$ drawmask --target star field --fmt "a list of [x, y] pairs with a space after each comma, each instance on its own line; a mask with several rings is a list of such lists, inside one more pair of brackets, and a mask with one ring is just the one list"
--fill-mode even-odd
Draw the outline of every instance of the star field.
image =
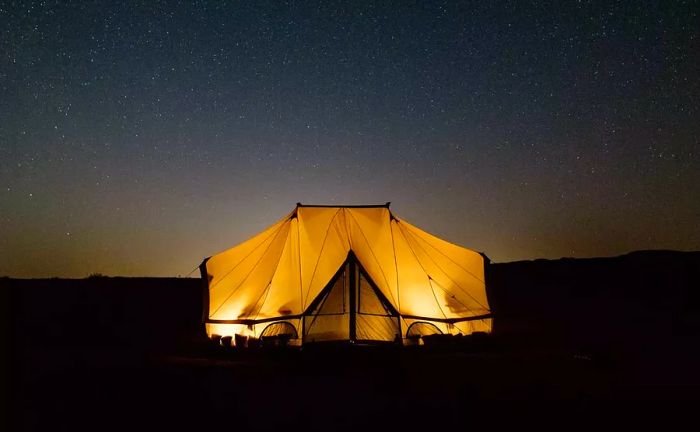
[[21, 2], [0, 5], [0, 276], [83, 276], [95, 272], [124, 275], [185, 275], [205, 257], [244, 240], [285, 215], [296, 203], [367, 204], [390, 202], [396, 215], [450, 241], [487, 253], [495, 261], [622, 254], [635, 249], [700, 249], [700, 24], [695, 1], [659, 2], [371, 2]]

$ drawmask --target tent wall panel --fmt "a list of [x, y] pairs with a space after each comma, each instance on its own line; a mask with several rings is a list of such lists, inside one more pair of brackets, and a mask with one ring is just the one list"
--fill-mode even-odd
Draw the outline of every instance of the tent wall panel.
[[[281, 255], [286, 243], [290, 225], [285, 223], [277, 232], [247, 274], [233, 272], [229, 274], [230, 280], [222, 280], [222, 289], [210, 291], [217, 294], [216, 299], [219, 303], [212, 302], [212, 308], [210, 308], [211, 317], [215, 319], [221, 319], [226, 316], [235, 315], [239, 318], [248, 318], [257, 317], [260, 303], [264, 296], [268, 295], [271, 282], [280, 260]], [[229, 285], [224, 285], [223, 282]]]

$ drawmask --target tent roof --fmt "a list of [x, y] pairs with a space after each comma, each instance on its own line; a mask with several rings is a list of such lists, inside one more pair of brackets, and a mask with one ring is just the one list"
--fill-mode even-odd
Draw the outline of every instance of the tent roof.
[[390, 208], [390, 202], [386, 202], [385, 204], [367, 205], [340, 205], [334, 204], [330, 205], [316, 204], [303, 204], [299, 202], [295, 205], [298, 207], [322, 208]]

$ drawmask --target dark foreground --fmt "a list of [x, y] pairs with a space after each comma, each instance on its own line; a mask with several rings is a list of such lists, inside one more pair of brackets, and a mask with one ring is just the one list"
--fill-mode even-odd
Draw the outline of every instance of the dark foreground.
[[198, 429], [255, 430], [432, 429], [449, 427], [458, 430], [493, 428], [626, 429], [637, 426], [671, 428], [694, 424], [700, 395], [699, 253], [656, 252], [635, 254], [613, 259], [540, 261], [495, 265], [490, 274], [489, 299], [497, 318], [493, 337], [486, 340], [463, 339], [451, 346], [388, 348], [352, 346], [319, 347], [300, 351], [275, 349], [256, 352], [225, 351], [207, 345], [199, 319], [201, 300], [197, 281], [182, 279], [91, 278], [83, 280], [2, 280], [6, 374], [3, 378], [5, 430], [191, 430]]
[[[666, 428], [693, 419], [698, 388], [697, 377], [685, 383], [674, 376], [672, 383], [657, 375], [645, 377], [632, 367], [565, 353], [545, 352], [480, 352], [392, 350], [356, 347], [329, 352], [270, 352], [253, 355], [176, 355], [150, 356], [116, 350], [58, 350], [39, 352], [23, 364], [15, 394], [15, 430], [184, 430], [205, 429], [325, 430], [393, 428], [422, 428], [449, 427], [463, 430], [485, 427], [551, 425], [568, 429], [582, 427], [649, 425], [657, 422]], [[683, 371], [695, 370], [696, 365], [682, 365]], [[674, 374], [673, 370], [652, 372]]]

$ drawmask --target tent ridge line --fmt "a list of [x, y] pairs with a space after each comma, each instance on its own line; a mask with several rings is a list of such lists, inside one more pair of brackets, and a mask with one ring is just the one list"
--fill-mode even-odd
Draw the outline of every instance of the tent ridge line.
[[384, 204], [366, 205], [335, 205], [313, 204], [307, 204], [297, 203], [295, 207], [321, 208], [389, 208], [391, 202], [388, 202]]

